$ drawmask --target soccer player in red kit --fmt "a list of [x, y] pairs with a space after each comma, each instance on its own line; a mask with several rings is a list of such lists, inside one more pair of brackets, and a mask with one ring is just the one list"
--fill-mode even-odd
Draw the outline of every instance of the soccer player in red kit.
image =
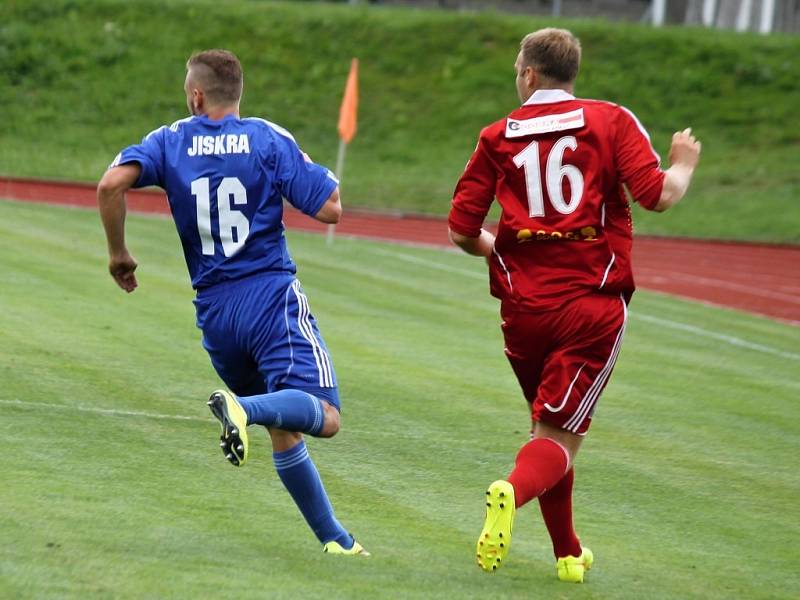
[[[683, 198], [699, 158], [700, 146], [688, 129], [674, 134], [669, 156], [671, 165], [665, 172], [641, 124], [631, 112], [614, 103], [574, 98], [573, 91], [581, 56], [580, 42], [567, 30], [547, 28], [525, 36], [515, 63], [517, 89], [523, 106], [481, 131], [478, 145], [456, 187], [449, 219], [451, 240], [469, 254], [486, 257], [489, 264], [491, 294], [500, 299], [505, 351], [530, 406], [533, 424], [531, 440], [521, 448], [509, 478], [493, 482], [486, 493], [486, 520], [477, 545], [478, 564], [489, 573], [501, 567], [509, 549], [515, 510], [536, 497], [553, 544], [558, 578], [563, 581], [582, 582], [594, 559], [590, 550], [581, 545], [572, 525], [573, 462], [618, 355], [627, 320], [627, 305], [635, 288], [631, 268], [632, 225], [628, 196], [648, 210], [665, 211]], [[496, 237], [481, 227], [495, 197], [503, 208]]]

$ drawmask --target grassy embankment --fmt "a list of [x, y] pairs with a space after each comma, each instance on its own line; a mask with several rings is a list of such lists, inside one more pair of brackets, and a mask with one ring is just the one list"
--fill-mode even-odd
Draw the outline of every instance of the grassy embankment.
[[[293, 131], [306, 150], [320, 162], [333, 166], [338, 142], [334, 126], [350, 57], [361, 59], [361, 104], [359, 132], [348, 153], [342, 191], [351, 205], [445, 214], [453, 187], [481, 127], [516, 107], [512, 65], [520, 37], [551, 21], [490, 13], [466, 14], [345, 6], [251, 2], [126, 2], [115, 0], [81, 3], [58, 0], [46, 4], [25, 0], [2, 4], [0, 14], [0, 91], [4, 100], [4, 124], [0, 131], [0, 173], [94, 181], [117, 151], [159, 125], [185, 116], [181, 86], [186, 56], [195, 49], [218, 46], [234, 49], [243, 61], [247, 75], [243, 112], [268, 117]], [[785, 36], [766, 37], [696, 29], [663, 29], [585, 21], [563, 21], [583, 40], [584, 60], [578, 95], [614, 100], [630, 107], [650, 130], [658, 151], [666, 155], [671, 132], [691, 124], [704, 143], [704, 157], [690, 198], [667, 215], [636, 214], [639, 232], [774, 241], [800, 241], [800, 210], [796, 207], [800, 180], [800, 122], [793, 113], [800, 104], [800, 38]]]

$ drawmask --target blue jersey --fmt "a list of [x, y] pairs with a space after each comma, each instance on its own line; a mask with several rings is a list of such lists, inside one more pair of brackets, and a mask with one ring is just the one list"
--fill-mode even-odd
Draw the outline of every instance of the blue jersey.
[[339, 183], [330, 171], [309, 161], [288, 131], [263, 119], [227, 116], [217, 122], [204, 115], [187, 118], [151, 132], [141, 142], [122, 151], [111, 165], [139, 162], [141, 174], [134, 187], [157, 185], [166, 191], [194, 289], [202, 289], [218, 283], [264, 272], [294, 273], [296, 269], [286, 247], [282, 219], [284, 198], [308, 216], [315, 216]]

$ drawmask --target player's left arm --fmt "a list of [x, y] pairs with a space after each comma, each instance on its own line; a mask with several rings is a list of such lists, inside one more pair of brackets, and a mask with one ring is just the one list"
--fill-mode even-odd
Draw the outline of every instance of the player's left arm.
[[141, 143], [127, 147], [119, 154], [98, 183], [97, 192], [98, 205], [107, 240], [109, 257], [109, 271], [119, 287], [129, 293], [135, 290], [138, 284], [134, 273], [137, 267], [137, 262], [127, 249], [125, 242], [125, 223], [126, 211], [125, 194], [129, 189], [153, 185], [163, 186], [164, 156], [163, 149], [164, 137], [169, 129], [165, 126], [152, 131], [144, 137]]
[[125, 193], [137, 183], [141, 173], [141, 166], [136, 162], [115, 166], [106, 171], [97, 186], [97, 194], [98, 206], [107, 241], [109, 258], [109, 272], [119, 287], [129, 293], [135, 290], [138, 284], [134, 273], [137, 267], [137, 262], [127, 249], [125, 241], [125, 226], [126, 210]]
[[450, 229], [449, 234], [450, 241], [457, 246], [470, 255], [488, 257], [492, 254], [496, 237], [490, 232], [482, 228], [480, 234], [476, 237], [470, 237], [456, 232]]
[[481, 227], [494, 199], [495, 193], [497, 170], [494, 162], [490, 156], [482, 135], [473, 154], [457, 184], [448, 219], [450, 240], [468, 254], [486, 257], [491, 256], [494, 246], [495, 236]]

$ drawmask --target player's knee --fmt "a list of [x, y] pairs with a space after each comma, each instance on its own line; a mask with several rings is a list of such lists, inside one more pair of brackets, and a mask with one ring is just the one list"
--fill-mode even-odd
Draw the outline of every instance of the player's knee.
[[302, 441], [303, 437], [301, 433], [282, 430], [271, 427], [267, 427], [268, 434], [269, 434], [274, 452], [282, 452], [291, 449], [301, 441]]
[[323, 402], [324, 410], [325, 411], [323, 428], [320, 432], [318, 437], [331, 438], [339, 431], [340, 425], [340, 416], [338, 410], [327, 402]]

